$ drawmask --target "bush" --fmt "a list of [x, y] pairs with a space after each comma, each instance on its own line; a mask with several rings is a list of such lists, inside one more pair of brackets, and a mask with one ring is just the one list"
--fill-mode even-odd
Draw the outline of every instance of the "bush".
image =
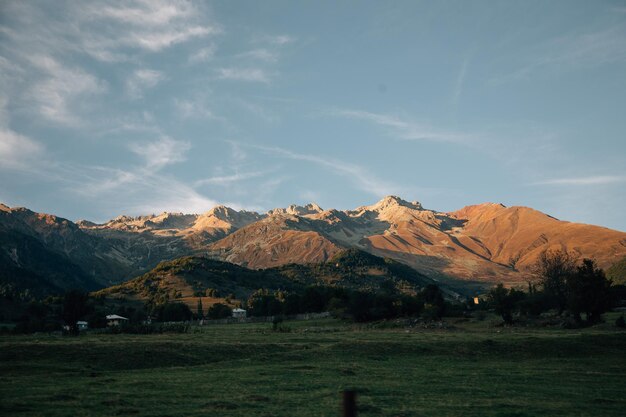
[[625, 328], [626, 326], [626, 321], [623, 315], [619, 317], [618, 317], [615, 322], [615, 326], [619, 328]]
[[527, 316], [532, 317], [536, 317], [545, 311], [549, 310], [550, 304], [550, 300], [544, 292], [539, 292], [535, 291], [527, 294], [525, 298], [519, 302], [519, 308], [521, 313]]
[[188, 306], [182, 303], [179, 303], [168, 303], [162, 304], [156, 307], [154, 311], [157, 321], [166, 322], [186, 321], [191, 320], [193, 315], [191, 311]]
[[211, 306], [207, 311], [207, 317], [211, 319], [218, 319], [227, 318], [232, 316], [232, 309], [226, 305], [221, 303], [216, 303]]
[[496, 313], [500, 315], [506, 324], [513, 324], [513, 315], [515, 311], [519, 309], [520, 302], [524, 299], [525, 295], [523, 292], [513, 289], [508, 290], [500, 283], [494, 288], [492, 288], [488, 295], [489, 302], [493, 307]]
[[426, 303], [424, 307], [421, 317], [425, 320], [429, 321], [433, 321], [441, 319], [440, 308], [439, 306], [432, 304]]
[[251, 316], [273, 316], [282, 312], [282, 304], [278, 299], [275, 293], [273, 293], [265, 289], [260, 289], [251, 295], [247, 302], [249, 310]]
[[186, 323], [153, 323], [151, 324], [125, 324], [118, 326], [112, 326], [102, 330], [103, 333], [110, 334], [154, 334], [173, 333], [180, 334], [189, 332], [190, 326]]
[[483, 321], [486, 319], [487, 315], [487, 313], [483, 310], [479, 310], [474, 313], [474, 317], [475, 317], [477, 321]]
[[275, 316], [274, 315], [272, 322], [272, 330], [274, 331], [278, 331], [279, 327], [283, 321], [283, 317], [279, 315]]
[[439, 287], [433, 284], [429, 284], [420, 292], [418, 296], [423, 300], [424, 306], [424, 315], [429, 319], [440, 319], [444, 315], [445, 311], [446, 304], [441, 291]]

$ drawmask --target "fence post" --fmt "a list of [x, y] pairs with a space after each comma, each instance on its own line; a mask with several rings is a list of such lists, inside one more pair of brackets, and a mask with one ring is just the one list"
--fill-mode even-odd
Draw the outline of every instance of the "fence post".
[[356, 398], [356, 392], [351, 390], [345, 390], [343, 392], [342, 417], [357, 417]]

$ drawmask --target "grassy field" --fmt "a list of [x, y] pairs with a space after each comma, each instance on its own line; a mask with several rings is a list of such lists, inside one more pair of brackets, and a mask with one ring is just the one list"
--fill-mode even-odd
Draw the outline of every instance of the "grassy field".
[[272, 332], [269, 324], [249, 324], [205, 326], [194, 333], [177, 335], [85, 335], [75, 338], [56, 336], [0, 336], [0, 415], [83, 416], [339, 416], [340, 392], [348, 387], [358, 391], [359, 415], [370, 416], [624, 416], [626, 409], [626, 332], [613, 328], [613, 317], [606, 324], [582, 330], [505, 328], [490, 326], [490, 320], [475, 322], [447, 321], [449, 328], [435, 330], [357, 326], [333, 320], [286, 322], [291, 332]]

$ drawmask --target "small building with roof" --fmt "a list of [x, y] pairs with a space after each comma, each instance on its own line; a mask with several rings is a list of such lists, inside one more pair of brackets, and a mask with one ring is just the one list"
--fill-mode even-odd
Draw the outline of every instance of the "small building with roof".
[[236, 308], [232, 310], [232, 317], [235, 318], [246, 318], [247, 314], [247, 311], [243, 309], [239, 308]]
[[118, 326], [128, 321], [128, 318], [123, 317], [115, 314], [111, 314], [106, 316], [107, 326]]

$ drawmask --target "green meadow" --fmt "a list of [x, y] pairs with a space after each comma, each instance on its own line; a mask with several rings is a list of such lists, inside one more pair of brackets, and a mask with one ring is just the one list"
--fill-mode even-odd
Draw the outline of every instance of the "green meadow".
[[312, 321], [284, 322], [282, 332], [272, 331], [271, 324], [238, 324], [195, 327], [187, 334], [135, 335], [87, 334], [75, 337], [41, 335], [0, 337], [0, 415], [25, 416], [340, 416], [340, 393], [347, 388], [356, 390], [360, 416], [623, 416], [626, 409], [626, 332], [613, 327], [614, 317], [608, 314], [606, 323], [586, 329], [495, 327], [495, 316], [483, 321], [448, 319], [444, 329], [428, 329], [393, 324], [356, 325], [331, 319]]

